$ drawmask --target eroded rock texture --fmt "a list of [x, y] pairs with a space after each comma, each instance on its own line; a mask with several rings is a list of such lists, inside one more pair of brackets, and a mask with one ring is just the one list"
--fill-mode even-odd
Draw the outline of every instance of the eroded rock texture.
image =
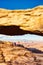
[[[30, 50], [28, 49], [30, 48], [25, 47], [25, 44], [24, 46], [16, 42], [13, 43], [9, 42], [0, 41], [0, 65], [43, 65], [43, 53], [37, 53], [33, 52]], [[29, 47], [29, 46], [28, 45], [28, 47]]]

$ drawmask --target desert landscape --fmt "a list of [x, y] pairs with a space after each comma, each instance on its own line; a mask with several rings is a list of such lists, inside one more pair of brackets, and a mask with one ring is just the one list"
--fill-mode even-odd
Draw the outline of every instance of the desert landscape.
[[35, 7], [31, 9], [17, 10], [12, 10], [2, 9], [4, 8], [0, 9], [0, 65], [43, 65], [43, 6], [38, 6], [36, 7]]
[[[4, 41], [0, 41], [0, 65], [43, 65], [43, 42], [33, 42], [33, 41], [25, 43], [26, 42], [12, 42]], [[42, 44], [42, 45], [41, 46], [41, 44]]]

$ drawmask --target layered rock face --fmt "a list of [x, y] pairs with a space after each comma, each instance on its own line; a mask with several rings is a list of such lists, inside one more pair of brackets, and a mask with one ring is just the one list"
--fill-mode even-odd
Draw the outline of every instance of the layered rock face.
[[[14, 28], [16, 28], [17, 29], [17, 31], [15, 32], [15, 35], [18, 30], [17, 28], [21, 29], [22, 30], [28, 31], [29, 34], [29, 31], [34, 33], [35, 32], [35, 33], [40, 33], [43, 34], [43, 6], [37, 6], [38, 7], [32, 8], [32, 9], [24, 9], [24, 10], [7, 10], [7, 9], [0, 9], [0, 27], [2, 26], [5, 26], [4, 30], [6, 31], [6, 29], [8, 30], [9, 29], [11, 30], [12, 29], [11, 26], [17, 26], [17, 28], [16, 27], [13, 27], [13, 30], [15, 30]], [[27, 33], [23, 31], [22, 34]], [[0, 32], [3, 28], [0, 28]], [[7, 25], [8, 29], [6, 28]], [[8, 26], [10, 26], [10, 28]], [[18, 34], [20, 33], [18, 32]], [[14, 34], [12, 33], [12, 34]], [[6, 29], [5, 28], [6, 28]], [[10, 29], [11, 28], [11, 29]], [[4, 32], [4, 31], [3, 32]], [[1, 33], [1, 32], [0, 33]], [[6, 32], [5, 32], [6, 33]]]
[[[43, 53], [40, 49], [40, 51], [39, 50], [38, 48], [37, 51], [39, 51], [38, 54], [37, 52], [36, 54], [33, 50], [29, 49], [32, 47], [29, 48], [29, 42], [27, 43], [28, 45], [26, 48], [25, 43], [24, 41], [24, 45], [22, 44], [23, 42], [17, 42], [19, 43], [15, 42], [14, 43], [10, 42], [0, 41], [0, 65], [43, 65]], [[34, 44], [35, 46], [35, 43]], [[34, 48], [35, 48], [35, 47], [34, 46]], [[37, 47], [36, 46], [36, 48], [37, 48]]]

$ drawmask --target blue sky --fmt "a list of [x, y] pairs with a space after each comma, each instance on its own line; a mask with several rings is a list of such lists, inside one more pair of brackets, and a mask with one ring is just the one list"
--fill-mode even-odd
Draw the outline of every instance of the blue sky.
[[13, 9], [23, 9], [32, 8], [39, 5], [43, 5], [43, 0], [0, 0], [0, 8]]

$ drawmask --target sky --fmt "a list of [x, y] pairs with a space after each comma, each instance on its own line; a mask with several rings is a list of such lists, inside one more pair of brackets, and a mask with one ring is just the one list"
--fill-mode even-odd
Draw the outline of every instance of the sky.
[[43, 43], [43, 36], [40, 36], [32, 34], [20, 35], [22, 36], [18, 35], [20, 36], [12, 36], [4, 35], [0, 34], [0, 40], [3, 41], [12, 41], [10, 42], [22, 41], [26, 42], [29, 41], [42, 41]]
[[16, 9], [23, 9], [32, 8], [39, 5], [43, 5], [43, 0], [0, 0], [0, 8], [13, 9], [11, 10]]

